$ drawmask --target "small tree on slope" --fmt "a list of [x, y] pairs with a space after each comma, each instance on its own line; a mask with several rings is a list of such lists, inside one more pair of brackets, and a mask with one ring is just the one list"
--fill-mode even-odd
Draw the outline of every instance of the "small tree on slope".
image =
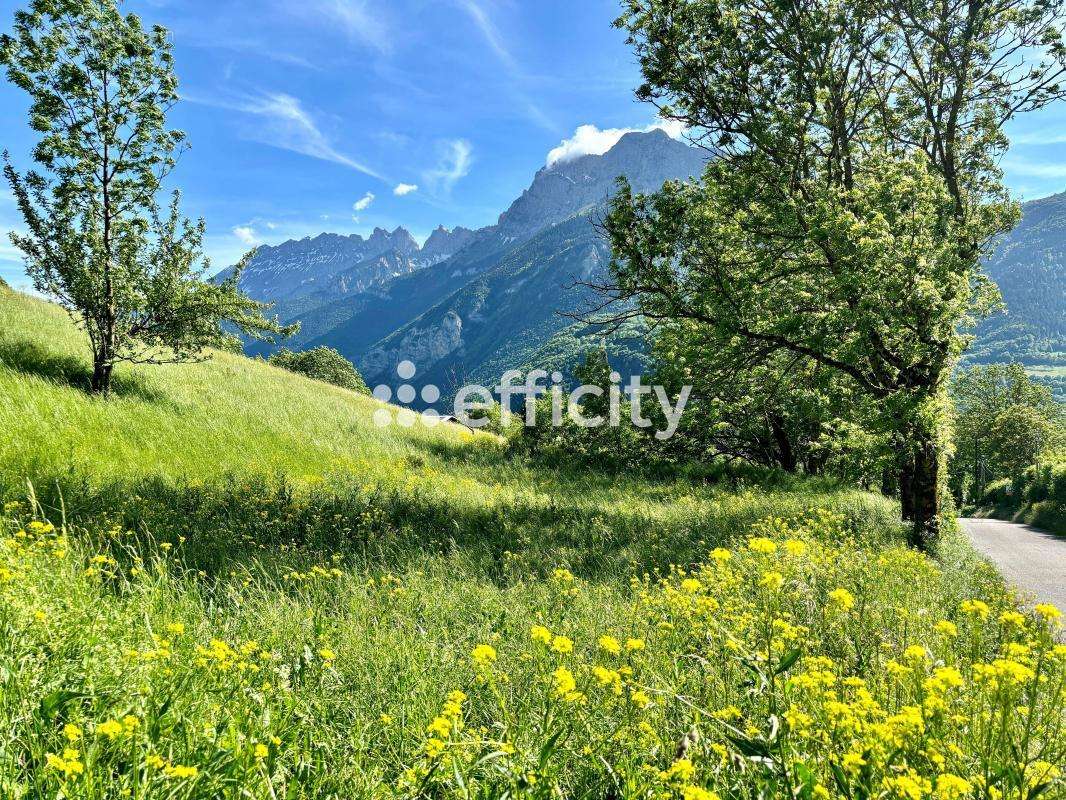
[[136, 15], [122, 16], [114, 0], [35, 0], [26, 11], [16, 12], [13, 33], [0, 38], [0, 58], [11, 82], [31, 95], [30, 125], [42, 135], [32, 155], [44, 172], [17, 173], [6, 156], [5, 174], [27, 225], [27, 234], [11, 234], [12, 241], [26, 255], [27, 271], [37, 290], [61, 303], [89, 334], [93, 360], [92, 391], [108, 395], [114, 365], [119, 362], [158, 363], [195, 359], [208, 347], [232, 346], [235, 337], [223, 330], [224, 323], [258, 339], [289, 332], [261, 314], [265, 307], [238, 292], [239, 269], [226, 281], [215, 286], [203, 280], [210, 266], [202, 253], [204, 222], [192, 223], [180, 215], [178, 193], [167, 207], [159, 208], [160, 184], [173, 167], [184, 134], [165, 128], [165, 114], [178, 98], [171, 49], [165, 28], [144, 29]]

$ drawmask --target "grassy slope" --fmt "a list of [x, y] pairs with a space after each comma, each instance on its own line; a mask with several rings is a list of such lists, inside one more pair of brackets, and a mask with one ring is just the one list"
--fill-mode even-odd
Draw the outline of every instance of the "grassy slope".
[[332, 386], [298, 379], [288, 372], [232, 354], [216, 353], [205, 364], [118, 368], [118, 395], [109, 403], [90, 397], [74, 385], [86, 374], [86, 340], [60, 309], [24, 295], [6, 293], [0, 302], [0, 391], [5, 401], [0, 418], [11, 437], [0, 443], [0, 469], [6, 484], [28, 473], [44, 474], [73, 464], [100, 477], [127, 477], [148, 472], [174, 477], [184, 475], [208, 478], [229, 470], [281, 470], [289, 474], [321, 476], [332, 469], [365, 469], [371, 459], [397, 460], [435, 442], [454, 443], [460, 434], [454, 430], [385, 433], [372, 425], [371, 416], [378, 403]]
[[[75, 523], [63, 537], [29, 528], [26, 503], [4, 510], [18, 522], [0, 522], [0, 730], [12, 731], [0, 750], [0, 797], [145, 797], [357, 797], [394, 791], [405, 767], [416, 785], [464, 774], [518, 795], [526, 774], [538, 774], [545, 791], [628, 794], [610, 781], [654, 781], [696, 714], [661, 694], [643, 717], [630, 705], [590, 706], [576, 716], [552, 706], [551, 670], [566, 663], [587, 683], [599, 633], [646, 638], [649, 654], [631, 657], [634, 686], [670, 684], [706, 703], [736, 703], [760, 725], [770, 718], [745, 688], [747, 672], [721, 651], [720, 632], [697, 633], [708, 658], [691, 659], [684, 635], [673, 636], [630, 584], [632, 578], [704, 559], [711, 546], [741, 542], [756, 519], [830, 507], [850, 520], [801, 527], [813, 547], [843, 526], [867, 543], [812, 556], [774, 556], [791, 585], [786, 619], [809, 628], [808, 648], [838, 657], [846, 670], [867, 671], [879, 699], [891, 682], [867, 663], [918, 641], [957, 654], [930, 630], [928, 608], [949, 609], [971, 593], [998, 605], [1008, 602], [994, 580], [962, 550], [952, 550], [941, 572], [892, 545], [895, 508], [882, 498], [805, 483], [780, 491], [754, 491], [546, 469], [506, 459], [495, 440], [452, 429], [379, 431], [370, 420], [375, 402], [224, 353], [201, 365], [123, 369], [120, 395], [107, 404], [76, 389], [86, 371], [80, 336], [58, 310], [23, 296], [0, 292], [0, 498], [20, 497], [28, 477], [53, 520], [63, 511]], [[466, 736], [485, 740], [447, 746], [462, 757], [453, 770], [425, 758], [426, 728], [453, 687], [471, 692]], [[709, 728], [693, 754], [701, 783], [750, 795], [760, 780], [768, 796], [780, 793], [772, 774], [711, 775], [715, 734]], [[473, 675], [468, 654], [478, 642], [492, 642], [507, 673], [492, 690]], [[709, 605], [711, 625], [737, 626], [733, 635], [758, 649], [758, 614], [782, 612], [760, 605], [725, 618]], [[531, 649], [529, 630], [539, 622], [575, 640], [573, 657]], [[824, 614], [826, 590], [847, 585], [863, 611], [829, 624]], [[520, 748], [514, 759], [472, 760], [502, 738]], [[104, 723], [128, 716], [139, 722], [112, 737]], [[751, 556], [746, 583], [761, 581], [762, 556]], [[736, 600], [767, 601], [754, 582]], [[820, 779], [830, 780], [827, 763], [810, 756]], [[570, 568], [578, 580], [551, 576], [556, 568]], [[975, 654], [1000, 640], [986, 633]], [[675, 590], [649, 596], [674, 603]], [[696, 622], [676, 608], [678, 626]], [[474, 774], [500, 765], [495, 777]]]
[[[71, 386], [85, 376], [84, 340], [59, 309], [23, 295], [4, 293], [0, 303], [0, 496], [24, 496], [27, 477], [49, 507], [82, 517], [123, 508], [123, 516], [149, 524], [154, 535], [194, 534], [224, 517], [262, 541], [271, 535], [233, 513], [233, 509], [285, 502], [270, 479], [261, 484], [256, 477], [278, 474], [298, 486], [302, 500], [287, 532], [303, 535], [319, 513], [384, 515], [390, 534], [387, 540], [365, 523], [352, 534], [391, 562], [419, 556], [424, 547], [459, 548], [485, 568], [497, 568], [505, 550], [542, 572], [546, 556], [589, 574], [610, 574], [628, 564], [644, 570], [692, 559], [699, 539], [723, 537], [770, 513], [794, 513], [816, 505], [852, 512], [871, 530], [885, 528], [894, 514], [891, 505], [871, 495], [803, 487], [796, 491], [740, 495], [717, 488], [697, 488], [686, 482], [656, 482], [577, 471], [547, 471], [505, 458], [496, 440], [449, 426], [378, 429], [371, 420], [376, 401], [284, 372], [261, 362], [219, 352], [203, 364], [119, 368], [119, 395], [107, 403]], [[227, 474], [254, 485], [244, 490], [225, 488]]]

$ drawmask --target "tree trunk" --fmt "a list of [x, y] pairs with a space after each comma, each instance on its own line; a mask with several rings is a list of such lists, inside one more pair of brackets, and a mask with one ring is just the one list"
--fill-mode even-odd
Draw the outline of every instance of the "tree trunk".
[[94, 394], [99, 394], [106, 398], [110, 396], [113, 363], [105, 354], [96, 353], [94, 356], [94, 364], [93, 373], [91, 381], [91, 392]]
[[772, 416], [770, 420], [770, 425], [778, 453], [777, 459], [782, 469], [790, 473], [795, 473], [798, 468], [798, 463], [787, 432], [783, 423], [779, 418]]
[[908, 454], [904, 453], [898, 456], [897, 465], [897, 482], [899, 498], [901, 503], [901, 513], [903, 521], [910, 521], [915, 519], [913, 486], [914, 482], [914, 459]]
[[923, 551], [928, 551], [937, 545], [940, 534], [940, 461], [938, 449], [934, 440], [929, 437], [916, 443], [913, 460], [914, 468], [912, 479], [913, 513], [913, 526], [910, 539], [912, 545]]
[[881, 481], [881, 493], [887, 497], [899, 498], [898, 478], [897, 471], [893, 469], [891, 465], [886, 465], [883, 467]]

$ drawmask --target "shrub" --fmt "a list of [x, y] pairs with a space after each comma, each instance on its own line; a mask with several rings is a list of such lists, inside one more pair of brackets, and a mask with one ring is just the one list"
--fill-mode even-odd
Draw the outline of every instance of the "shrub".
[[323, 346], [310, 350], [298, 352], [282, 349], [269, 357], [269, 363], [298, 374], [364, 394], [370, 393], [364, 380], [354, 365], [336, 350]]

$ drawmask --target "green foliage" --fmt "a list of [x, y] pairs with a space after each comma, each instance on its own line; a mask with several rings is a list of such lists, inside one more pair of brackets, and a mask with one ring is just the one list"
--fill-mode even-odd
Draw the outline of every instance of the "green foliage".
[[1056, 460], [1029, 467], [1013, 478], [1002, 478], [988, 484], [972, 506], [968, 509], [969, 513], [982, 514], [1029, 523], [1066, 536], [1066, 461], [1060, 453]]
[[225, 321], [249, 336], [267, 336], [289, 331], [262, 316], [263, 305], [246, 298], [236, 289], [240, 271], [218, 286], [204, 282], [209, 266], [202, 252], [205, 223], [192, 223], [181, 216], [176, 192], [168, 208], [159, 208], [158, 194], [185, 136], [179, 131], [166, 129], [165, 115], [179, 97], [168, 32], [157, 25], [147, 31], [135, 15], [122, 16], [114, 0], [33, 0], [28, 11], [16, 12], [13, 33], [0, 37], [0, 59], [11, 82], [31, 96], [30, 126], [42, 135], [32, 155], [43, 171], [19, 174], [9, 162], [4, 169], [28, 232], [11, 234], [12, 242], [25, 254], [27, 271], [37, 290], [61, 303], [82, 325], [90, 338], [94, 361], [92, 390], [108, 394], [113, 366], [122, 361], [149, 363], [190, 360], [208, 348], [228, 345], [233, 337], [222, 330]]
[[1018, 478], [1025, 469], [1066, 446], [1066, 415], [1061, 404], [1056, 401], [1048, 388], [1032, 380], [1020, 364], [975, 366], [960, 373], [952, 383], [951, 394], [955, 409], [955, 446], [949, 472], [951, 485], [958, 499], [982, 498], [992, 482], [1007, 478]]
[[[1063, 95], [1056, 79], [1065, 63], [1058, 8], [1037, 0], [1001, 5], [988, 1], [941, 6], [920, 2], [815, 2], [798, 14], [790, 7], [680, 0], [629, 0], [617, 24], [628, 32], [645, 76], [637, 97], [658, 103], [667, 116], [688, 124], [717, 154], [700, 185], [668, 184], [656, 195], [640, 198], [623, 185], [605, 222], [614, 254], [609, 299], [637, 304], [636, 312], [653, 319], [695, 322], [713, 352], [755, 364], [781, 352], [810, 359], [843, 375], [881, 411], [878, 429], [898, 438], [905, 512], [914, 516], [916, 544], [926, 544], [938, 535], [940, 468], [944, 442], [942, 389], [967, 340], [959, 331], [993, 308], [996, 294], [980, 273], [981, 256], [1018, 216], [1000, 179], [998, 160], [1007, 145], [1001, 126], [1017, 113], [1042, 107]], [[1024, 55], [1036, 48], [1043, 54], [1029, 63]]]
[[885, 437], [867, 432], [862, 423], [874, 416], [846, 378], [812, 359], [780, 353], [771, 355], [764, 363], [735, 362], [703, 338], [700, 325], [684, 321], [665, 324], [657, 332], [653, 353], [657, 365], [652, 380], [669, 388], [675, 395], [685, 384], [695, 387], [679, 432], [662, 446], [680, 459], [735, 459], [792, 472], [833, 475], [854, 484], [880, 482], [887, 454]]
[[270, 356], [268, 360], [271, 364], [311, 378], [365, 394], [370, 394], [370, 390], [354, 365], [334, 349], [323, 346], [309, 350], [296, 352], [286, 349], [282, 349]]

